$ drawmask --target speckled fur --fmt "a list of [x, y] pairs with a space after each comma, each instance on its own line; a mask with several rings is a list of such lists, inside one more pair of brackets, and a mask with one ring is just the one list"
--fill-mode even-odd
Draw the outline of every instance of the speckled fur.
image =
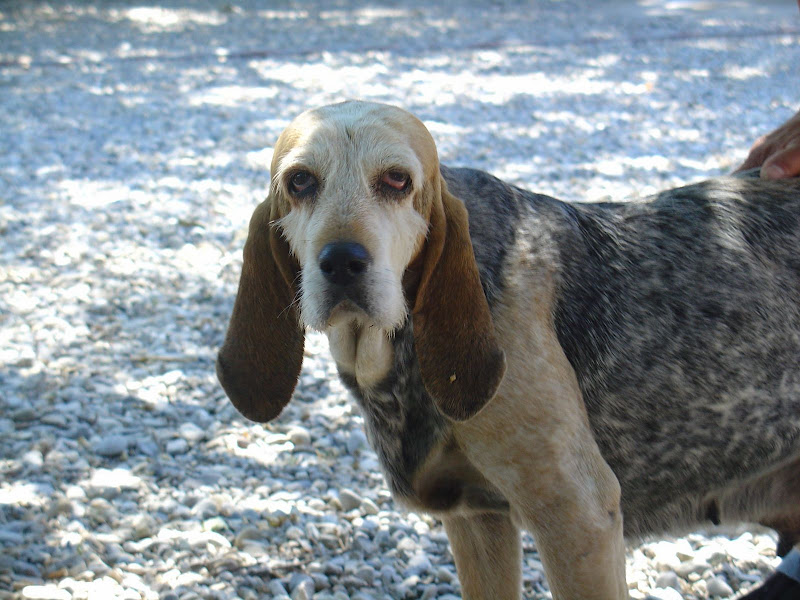
[[[738, 485], [800, 455], [800, 258], [800, 182], [768, 183], [761, 180], [723, 178], [677, 189], [638, 202], [611, 204], [568, 204], [516, 188], [475, 170], [442, 168], [449, 189], [467, 205], [470, 215], [470, 231], [484, 289], [493, 308], [504, 291], [504, 260], [522, 230], [537, 243], [528, 245], [531, 264], [548, 264], [558, 275], [554, 317], [559, 340], [577, 376], [597, 443], [620, 483], [626, 535], [637, 536], [691, 525], [704, 520], [758, 519], [765, 510], [755, 498], [755, 508], [728, 506], [728, 515], [713, 503], [730, 485]], [[395, 367], [381, 386], [360, 392], [351, 377], [343, 377], [360, 401], [372, 445], [377, 449], [393, 492], [402, 498], [412, 496], [411, 481], [430, 450], [450, 432], [421, 384], [408, 322], [395, 336]]]
[[377, 453], [391, 491], [396, 497], [405, 498], [413, 496], [412, 477], [437, 442], [447, 435], [448, 425], [428, 395], [422, 383], [419, 367], [414, 352], [411, 323], [410, 319], [396, 332], [392, 339], [394, 352], [394, 367], [380, 384], [363, 390], [358, 387], [355, 377], [340, 370], [341, 379], [355, 396], [364, 416], [368, 440]]

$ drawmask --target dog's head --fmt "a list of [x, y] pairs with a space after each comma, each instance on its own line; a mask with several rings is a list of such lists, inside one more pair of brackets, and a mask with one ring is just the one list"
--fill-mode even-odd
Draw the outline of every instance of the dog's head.
[[253, 421], [267, 421], [277, 416], [291, 397], [301, 368], [305, 327], [324, 331], [344, 320], [391, 334], [412, 313], [415, 344], [425, 387], [444, 414], [459, 421], [471, 417], [493, 397], [505, 370], [504, 354], [497, 345], [487, 302], [482, 290], [468, 230], [467, 212], [462, 202], [450, 194], [441, 176], [435, 144], [425, 126], [409, 113], [386, 105], [358, 102], [347, 102], [305, 112], [295, 119], [278, 139], [273, 155], [269, 198], [256, 208], [250, 223], [239, 288], [229, 328], [217, 362], [218, 378], [237, 409]]

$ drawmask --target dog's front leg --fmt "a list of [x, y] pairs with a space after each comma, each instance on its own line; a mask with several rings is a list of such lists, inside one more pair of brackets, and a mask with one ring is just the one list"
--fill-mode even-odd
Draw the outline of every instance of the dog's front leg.
[[507, 514], [480, 514], [473, 516], [458, 516], [443, 518], [444, 524], [455, 560], [464, 600], [514, 600], [521, 597], [521, 551], [519, 531]]
[[508, 370], [497, 396], [474, 418], [455, 426], [456, 437], [467, 458], [504, 496], [510, 504], [513, 522], [534, 534], [554, 600], [622, 600], [628, 598], [625, 577], [625, 560], [619, 482], [601, 455], [593, 436], [574, 372], [552, 332], [534, 322], [527, 336], [504, 334], [507, 341]]
[[607, 465], [588, 460], [581, 468], [586, 476], [583, 481], [551, 481], [548, 486], [557, 486], [558, 491], [531, 502], [523, 502], [512, 507], [512, 513], [522, 526], [533, 533], [553, 597], [560, 600], [622, 600], [628, 598], [625, 576], [625, 550], [619, 501], [619, 485]]
[[[512, 418], [506, 423], [494, 418], [489, 443], [469, 445], [468, 456], [510, 502], [512, 522], [531, 532], [534, 536], [554, 600], [624, 600], [628, 598], [625, 577], [625, 553], [618, 481], [599, 453], [587, 425], [584, 432], [573, 431], [571, 442], [547, 447], [553, 439], [537, 442], [536, 437], [528, 437], [529, 446], [515, 445], [512, 440], [520, 429], [528, 429]], [[493, 573], [493, 586], [502, 585], [505, 576], [498, 570]], [[453, 541], [454, 553], [458, 544]], [[459, 566], [459, 574], [465, 571]]]

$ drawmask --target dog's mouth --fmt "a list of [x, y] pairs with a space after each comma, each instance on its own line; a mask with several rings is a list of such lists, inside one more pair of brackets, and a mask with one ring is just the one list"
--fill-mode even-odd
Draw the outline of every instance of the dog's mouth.
[[366, 308], [351, 298], [346, 297], [333, 304], [328, 312], [327, 323], [328, 326], [334, 326], [338, 323], [344, 320], [351, 321], [362, 321], [369, 320], [369, 314]]
[[301, 282], [301, 317], [305, 325], [314, 330], [323, 331], [344, 321], [352, 322], [362, 326], [376, 327], [386, 331], [394, 330], [405, 321], [407, 311], [402, 291], [385, 277], [377, 282], [374, 273], [350, 285], [335, 285], [334, 283], [321, 281], [317, 276]]

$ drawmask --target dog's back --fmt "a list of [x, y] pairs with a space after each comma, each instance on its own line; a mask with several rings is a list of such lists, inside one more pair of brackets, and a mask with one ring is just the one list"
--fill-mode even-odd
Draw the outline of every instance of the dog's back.
[[626, 534], [637, 535], [692, 523], [704, 515], [714, 520], [721, 509], [716, 499], [730, 489], [800, 455], [800, 179], [781, 182], [725, 177], [669, 191], [639, 202], [604, 204], [567, 204], [511, 187], [487, 175], [465, 169], [443, 171], [451, 189], [467, 203], [475, 252], [490, 302], [503, 287], [503, 250], [526, 236], [535, 238], [531, 246], [532, 260], [553, 261], [560, 276], [554, 318], [559, 340], [575, 370], [600, 449], [621, 483]]

